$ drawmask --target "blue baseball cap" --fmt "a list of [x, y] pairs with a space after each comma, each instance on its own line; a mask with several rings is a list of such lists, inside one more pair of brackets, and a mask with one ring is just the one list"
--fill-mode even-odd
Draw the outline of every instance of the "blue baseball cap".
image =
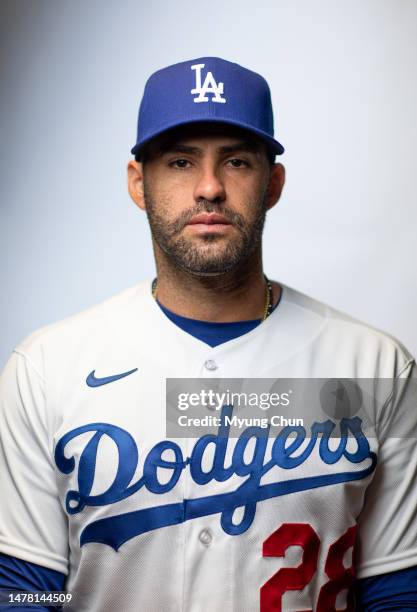
[[139, 158], [144, 146], [154, 138], [175, 127], [200, 122], [213, 122], [234, 125], [252, 132], [263, 140], [274, 155], [284, 153], [284, 148], [274, 137], [273, 114], [270, 91], [267, 81], [260, 75], [237, 64], [215, 57], [204, 57], [175, 64], [159, 70], [150, 76], [146, 84], [139, 110], [137, 140], [130, 152]]

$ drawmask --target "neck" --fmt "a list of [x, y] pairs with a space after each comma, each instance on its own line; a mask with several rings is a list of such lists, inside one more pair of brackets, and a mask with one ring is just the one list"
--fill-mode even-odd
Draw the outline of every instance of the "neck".
[[[231, 322], [263, 318], [265, 309], [266, 295], [266, 286], [262, 266], [261, 252], [255, 254], [236, 270], [219, 275], [199, 276], [190, 273], [178, 268], [162, 254], [156, 257], [157, 269], [157, 299], [164, 306], [170, 310], [182, 316], [212, 322]], [[280, 289], [278, 283], [273, 283], [273, 304], [279, 299]]]

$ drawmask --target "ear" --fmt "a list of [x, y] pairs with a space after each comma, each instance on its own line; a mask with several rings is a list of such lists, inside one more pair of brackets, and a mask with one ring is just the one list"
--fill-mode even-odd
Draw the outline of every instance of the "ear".
[[127, 167], [128, 187], [129, 193], [131, 197], [134, 202], [140, 209], [144, 210], [146, 209], [144, 197], [143, 172], [143, 167], [141, 163], [134, 160], [130, 160]]
[[270, 175], [269, 184], [267, 192], [267, 209], [271, 208], [277, 203], [280, 198], [285, 181], [285, 167], [280, 163], [275, 163], [271, 168]]

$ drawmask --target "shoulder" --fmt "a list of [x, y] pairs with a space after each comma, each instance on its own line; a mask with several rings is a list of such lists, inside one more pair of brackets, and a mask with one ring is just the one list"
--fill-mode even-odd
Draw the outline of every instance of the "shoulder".
[[65, 352], [75, 352], [83, 350], [89, 345], [102, 345], [117, 337], [121, 338], [129, 333], [133, 320], [144, 321], [145, 315], [145, 297], [150, 287], [151, 280], [146, 280], [76, 314], [38, 329], [29, 335], [15, 347], [14, 352], [36, 362], [42, 361], [47, 353], [61, 354]]
[[282, 305], [282, 310], [286, 312], [286, 320], [290, 322], [295, 334], [303, 334], [309, 349], [322, 358], [326, 356], [333, 360], [335, 364], [342, 364], [348, 359], [357, 361], [356, 372], [358, 376], [368, 376], [376, 374], [383, 376], [399, 375], [408, 365], [414, 361], [413, 356], [399, 340], [393, 336], [334, 308], [293, 288], [283, 285], [283, 290], [280, 307], [277, 313], [279, 319], [279, 310]]

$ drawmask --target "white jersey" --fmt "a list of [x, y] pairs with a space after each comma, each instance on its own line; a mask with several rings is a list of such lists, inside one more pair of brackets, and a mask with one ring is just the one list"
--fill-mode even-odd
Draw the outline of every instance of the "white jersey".
[[[327, 611], [346, 606], [346, 587], [353, 581], [352, 552], [355, 542], [356, 574], [360, 579], [417, 565], [416, 465], [417, 461], [416, 435], [401, 439], [390, 436], [390, 421], [401, 416], [402, 398], [386, 404], [383, 425], [360, 450], [343, 453], [332, 461], [320, 452], [318, 443], [293, 464], [286, 462], [292, 453], [282, 447], [274, 463], [271, 438], [257, 466], [236, 447], [240, 440], [229, 438], [223, 464], [214, 466], [210, 451], [199, 455], [198, 439], [166, 439], [165, 382], [167, 378], [299, 378], [332, 377], [389, 379], [415, 377], [414, 360], [397, 341], [285, 286], [280, 304], [267, 319], [250, 332], [213, 348], [179, 328], [166, 317], [152, 297], [148, 280], [80, 314], [36, 332], [17, 347], [2, 374], [0, 420], [0, 551], [67, 574], [66, 589], [73, 597], [66, 609], [81, 612], [169, 612], [302, 610]], [[417, 406], [411, 418], [411, 430], [417, 427]], [[308, 444], [308, 431], [301, 450]]]

